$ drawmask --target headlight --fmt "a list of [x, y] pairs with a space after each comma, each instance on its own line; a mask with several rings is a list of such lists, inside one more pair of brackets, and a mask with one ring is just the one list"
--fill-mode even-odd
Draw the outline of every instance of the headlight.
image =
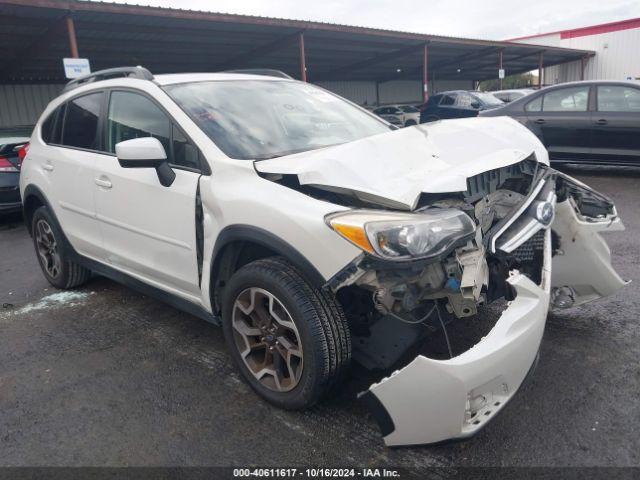
[[472, 235], [475, 231], [475, 224], [471, 218], [462, 211], [454, 209], [433, 209], [415, 213], [407, 213], [359, 210], [343, 212], [328, 215], [325, 220], [335, 231], [355, 245], [367, 252], [386, 259], [401, 260], [432, 257], [442, 253], [451, 247], [457, 241]]

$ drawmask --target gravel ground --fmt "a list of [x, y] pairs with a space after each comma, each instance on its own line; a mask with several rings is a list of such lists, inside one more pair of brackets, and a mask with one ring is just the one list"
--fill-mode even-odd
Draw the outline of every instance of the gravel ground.
[[354, 399], [357, 381], [349, 381], [343, 393], [304, 413], [277, 410], [256, 397], [235, 371], [218, 328], [105, 279], [96, 278], [77, 292], [59, 292], [49, 286], [41, 275], [28, 233], [17, 216], [0, 220], [0, 303], [6, 304], [0, 310], [0, 466], [64, 465], [123, 466], [286, 465], [394, 467], [503, 466], [640, 466], [640, 366], [640, 330], [638, 323], [640, 304], [639, 234], [640, 230], [640, 171], [629, 169], [574, 169], [568, 172], [614, 198], [628, 230], [606, 236], [613, 253], [613, 264], [623, 277], [636, 281], [617, 294], [588, 306], [550, 314], [542, 345], [540, 362], [532, 380], [500, 415], [473, 439], [438, 447], [385, 448], [373, 419]]

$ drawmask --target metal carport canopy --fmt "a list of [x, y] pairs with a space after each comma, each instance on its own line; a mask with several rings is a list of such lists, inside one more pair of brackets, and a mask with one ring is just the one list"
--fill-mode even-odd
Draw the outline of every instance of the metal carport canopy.
[[595, 53], [591, 51], [525, 44], [447, 37], [325, 23], [110, 3], [69, 0], [0, 0], [0, 44], [5, 68], [0, 75], [0, 83], [53, 83], [65, 81], [61, 59], [75, 54], [90, 59], [92, 70], [140, 64], [155, 73], [217, 71], [236, 68], [275, 68], [298, 78], [303, 76], [304, 67], [309, 81], [340, 80], [424, 80], [425, 73], [429, 80], [481, 80], [498, 77], [500, 52], [507, 75], [536, 70], [543, 59], [544, 67], [583, 59]]

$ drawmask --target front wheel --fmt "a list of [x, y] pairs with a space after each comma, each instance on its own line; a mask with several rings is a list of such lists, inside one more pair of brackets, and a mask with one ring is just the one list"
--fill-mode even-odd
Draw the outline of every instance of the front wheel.
[[349, 329], [343, 312], [333, 295], [314, 288], [292, 264], [279, 256], [255, 261], [244, 266], [235, 273], [225, 288], [223, 299], [223, 329], [231, 354], [246, 380], [257, 393], [274, 405], [287, 409], [301, 409], [313, 405], [342, 377], [350, 362], [351, 348]]

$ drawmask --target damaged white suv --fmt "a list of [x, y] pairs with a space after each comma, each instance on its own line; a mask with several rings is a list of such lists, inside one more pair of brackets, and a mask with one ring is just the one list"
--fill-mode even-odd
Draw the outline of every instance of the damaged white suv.
[[[570, 307], [611, 294], [626, 284], [611, 267], [609, 249], [598, 233], [623, 229], [611, 200], [550, 167], [546, 150], [531, 132], [509, 118], [480, 118], [445, 121], [398, 130], [372, 114], [327, 91], [289, 78], [239, 73], [153, 75], [141, 67], [106, 70], [72, 82], [47, 108], [35, 129], [22, 169], [21, 190], [26, 218], [44, 275], [57, 288], [79, 287], [94, 272], [157, 295], [170, 304], [222, 325], [228, 345], [241, 373], [260, 396], [283, 408], [309, 407], [340, 382], [352, 361], [370, 370], [375, 383], [359, 396], [373, 411], [388, 445], [431, 443], [472, 435], [503, 408], [520, 386], [537, 358], [549, 306]], [[451, 334], [456, 321], [497, 311], [488, 328], [461, 350]], [[446, 354], [428, 352], [435, 338], [446, 338]]]

